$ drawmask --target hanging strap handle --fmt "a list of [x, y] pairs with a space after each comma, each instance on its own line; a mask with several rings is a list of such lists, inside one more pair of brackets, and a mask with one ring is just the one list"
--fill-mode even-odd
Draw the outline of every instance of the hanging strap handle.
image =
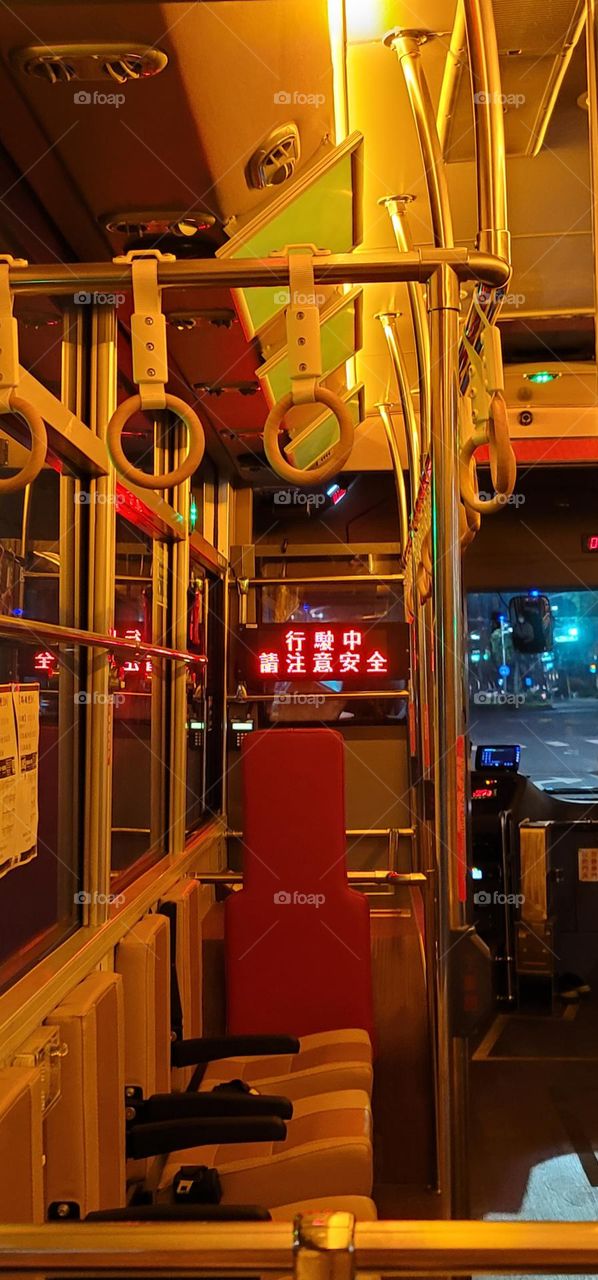
[[[320, 385], [322, 366], [320, 312], [316, 299], [313, 262], [314, 255], [322, 252], [314, 244], [285, 246], [284, 253], [288, 258], [289, 272], [289, 303], [286, 310], [287, 347], [291, 388], [270, 410], [264, 428], [264, 452], [273, 471], [292, 485], [307, 486], [330, 479], [340, 471], [351, 453], [354, 439], [354, 427], [350, 409], [334, 392]], [[279, 437], [292, 406], [322, 402], [335, 416], [339, 426], [339, 438], [324, 461], [307, 469], [300, 469], [290, 465], [282, 450]], [[294, 447], [300, 443], [304, 433], [293, 436]], [[311, 422], [305, 432], [311, 431]]]
[[[161, 289], [158, 282], [158, 266], [160, 261], [176, 261], [175, 256], [155, 250], [134, 250], [113, 260], [131, 265], [134, 308], [131, 318], [131, 333], [133, 376], [140, 392], [120, 404], [108, 424], [106, 442], [110, 458], [115, 468], [126, 481], [141, 488], [165, 490], [173, 488], [190, 477], [200, 465], [205, 447], [205, 437], [199, 417], [185, 401], [167, 392], [164, 386], [168, 379], [168, 365], [165, 317], [161, 307]], [[172, 472], [150, 475], [135, 467], [127, 460], [122, 447], [122, 432], [129, 419], [140, 410], [170, 409], [188, 429], [188, 452], [182, 462]]]
[[28, 428], [31, 439], [31, 448], [24, 466], [13, 476], [0, 479], [0, 494], [6, 494], [24, 489], [37, 478], [43, 468], [47, 453], [47, 434], [45, 424], [38, 410], [28, 401], [17, 395], [20, 378], [18, 346], [18, 325], [13, 313], [13, 299], [10, 287], [10, 269], [28, 266], [27, 260], [14, 258], [10, 255], [0, 255], [0, 415], [15, 413], [22, 418]]

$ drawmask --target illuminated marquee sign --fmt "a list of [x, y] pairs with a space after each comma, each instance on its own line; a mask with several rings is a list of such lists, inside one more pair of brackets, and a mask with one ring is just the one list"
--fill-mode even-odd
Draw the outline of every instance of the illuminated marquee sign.
[[408, 629], [406, 624], [371, 625], [366, 622], [354, 623], [297, 622], [285, 624], [264, 624], [254, 632], [247, 632], [245, 643], [249, 643], [251, 651], [251, 680], [273, 681], [337, 681], [367, 688], [388, 687], [389, 682], [406, 679], [408, 674]]

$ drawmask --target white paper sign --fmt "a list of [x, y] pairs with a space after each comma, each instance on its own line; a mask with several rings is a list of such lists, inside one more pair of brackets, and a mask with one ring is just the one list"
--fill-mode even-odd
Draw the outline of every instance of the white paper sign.
[[32, 859], [37, 853], [39, 753], [39, 685], [0, 686], [0, 876]]
[[598, 848], [580, 848], [578, 851], [578, 868], [579, 880], [583, 882], [593, 882], [598, 881]]

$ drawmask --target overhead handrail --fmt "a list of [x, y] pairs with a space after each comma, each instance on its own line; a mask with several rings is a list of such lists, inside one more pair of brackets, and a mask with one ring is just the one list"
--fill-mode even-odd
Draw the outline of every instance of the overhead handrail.
[[[452, 267], [460, 281], [482, 282], [494, 288], [508, 283], [510, 272], [508, 264], [497, 256], [460, 247], [440, 252], [427, 248], [414, 249], [399, 256], [393, 252], [369, 252], [323, 256], [314, 260], [315, 284], [328, 285], [411, 282], [426, 283], [442, 263]], [[273, 256], [255, 259], [205, 259], [163, 260], [158, 263], [158, 282], [161, 288], [191, 288], [200, 289], [233, 288], [284, 288], [289, 286], [289, 260]], [[11, 273], [11, 287], [15, 294], [25, 293], [29, 296], [72, 296], [75, 284], [80, 290], [113, 292], [132, 289], [131, 263], [101, 262], [68, 264], [35, 264]]]
[[[184, 400], [165, 391], [168, 374], [166, 322], [161, 309], [160, 287], [158, 281], [158, 260], [175, 260], [173, 255], [163, 255], [157, 250], [130, 251], [123, 260], [131, 263], [134, 309], [131, 318], [131, 333], [133, 376], [140, 392], [122, 402], [113, 413], [107, 428], [106, 443], [110, 458], [116, 470], [129, 483], [145, 489], [162, 490], [172, 489], [191, 477], [200, 465], [205, 447], [205, 436], [198, 415]], [[140, 410], [170, 409], [188, 430], [188, 453], [171, 472], [149, 475], [128, 461], [122, 447], [122, 432], [129, 419]]]
[[[320, 327], [320, 311], [316, 301], [313, 262], [314, 254], [318, 252], [314, 245], [289, 245], [284, 251], [288, 258], [290, 300], [285, 312], [288, 356], [291, 373], [291, 390], [271, 408], [264, 427], [263, 440], [266, 457], [273, 471], [291, 484], [306, 486], [327, 480], [338, 474], [350, 455], [354, 440], [354, 428], [350, 407], [330, 390], [320, 385], [322, 366]], [[295, 405], [322, 403], [335, 415], [339, 428], [339, 438], [323, 461], [305, 469], [293, 466], [283, 454], [280, 436], [289, 412]], [[300, 444], [303, 432], [293, 437], [294, 445]]]
[[31, 445], [27, 459], [23, 467], [12, 476], [0, 478], [0, 494], [4, 495], [26, 489], [39, 475], [45, 463], [47, 452], [47, 434], [44, 422], [38, 410], [28, 401], [18, 394], [19, 381], [18, 330], [17, 321], [13, 314], [13, 298], [10, 285], [10, 268], [27, 268], [28, 264], [25, 259], [16, 259], [9, 255], [0, 255], [0, 415], [16, 414], [24, 421], [30, 433]]

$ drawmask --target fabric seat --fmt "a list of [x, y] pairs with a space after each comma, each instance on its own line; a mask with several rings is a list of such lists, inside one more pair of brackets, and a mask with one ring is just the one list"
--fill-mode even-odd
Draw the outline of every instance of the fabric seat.
[[[333, 1033], [318, 1033], [301, 1037], [299, 1054], [256, 1056], [238, 1056], [216, 1059], [207, 1065], [197, 1086], [202, 1092], [233, 1079], [240, 1079], [262, 1092], [281, 1094], [293, 1100], [342, 1089], [361, 1089], [371, 1096], [373, 1076], [371, 1043], [367, 1032], [360, 1028], [337, 1030]], [[203, 943], [205, 924], [213, 899], [212, 889], [190, 878], [181, 882], [168, 896], [171, 933], [174, 925], [176, 974], [182, 1015], [183, 1036], [188, 1037], [202, 1036]], [[188, 1087], [193, 1069], [175, 1072], [175, 1087]]]
[[[338, 1091], [324, 1100], [305, 1098], [294, 1104], [294, 1117], [288, 1124], [286, 1140], [276, 1143], [250, 1143], [192, 1147], [166, 1157], [159, 1182], [160, 1193], [167, 1194], [175, 1172], [183, 1165], [195, 1164], [218, 1168], [221, 1183], [223, 1204], [258, 1203], [267, 1208], [318, 1196], [369, 1196], [372, 1184], [371, 1116], [368, 1093], [356, 1090]], [[125, 1011], [125, 1056], [127, 1085], [137, 1085], [147, 1098], [170, 1072], [170, 985], [169, 924], [165, 915], [147, 915], [119, 944], [115, 965], [123, 980]]]
[[160, 1183], [160, 1191], [169, 1188], [176, 1172], [183, 1165], [205, 1164], [218, 1170], [222, 1193], [222, 1204], [240, 1203], [249, 1199], [269, 1209], [314, 1197], [369, 1196], [372, 1188], [373, 1175], [369, 1101], [367, 1095], [355, 1090], [314, 1099], [306, 1099], [296, 1104], [286, 1140], [279, 1143], [261, 1143], [192, 1148], [174, 1153], [166, 1161]]

